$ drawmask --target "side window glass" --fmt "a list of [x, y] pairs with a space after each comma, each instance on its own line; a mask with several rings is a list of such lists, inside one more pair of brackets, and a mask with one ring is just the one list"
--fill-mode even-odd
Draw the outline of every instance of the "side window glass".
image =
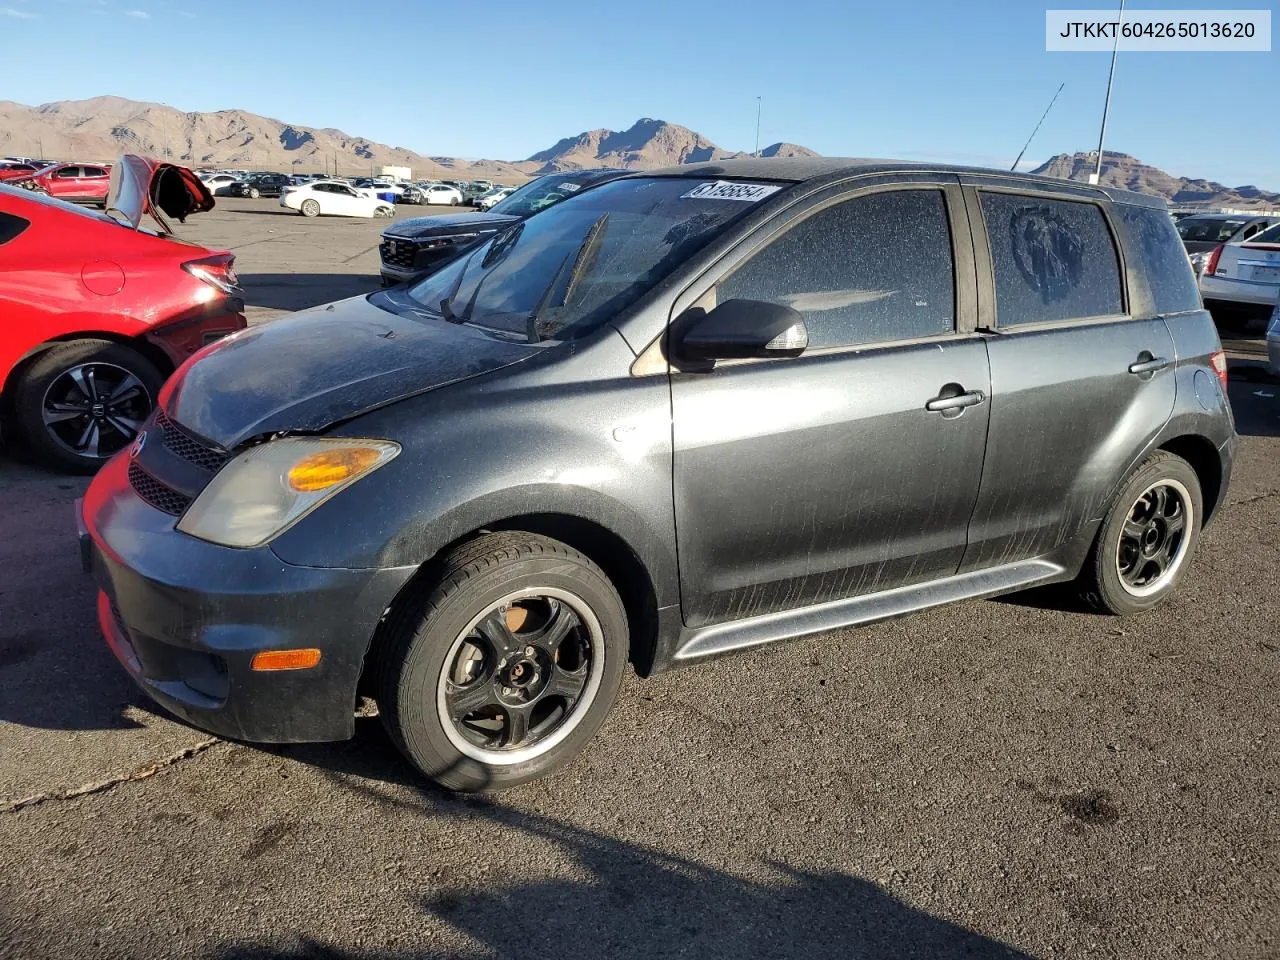
[[22, 217], [0, 212], [0, 244], [6, 243], [14, 239], [28, 227], [30, 222]]
[[72, 179], [80, 176], [80, 169], [77, 167], [66, 167], [57, 172], [56, 177], [60, 179]]
[[1117, 315], [1124, 313], [1118, 255], [1101, 209], [1093, 203], [1052, 199], [1036, 196], [982, 192], [979, 196], [989, 238], [995, 278], [998, 325], [1004, 329], [1026, 324]]
[[83, 176], [88, 177], [102, 177], [106, 176], [106, 172], [104, 169], [95, 167], [86, 167], [84, 169]]
[[1194, 275], [1176, 226], [1167, 213], [1161, 209], [1117, 203], [1113, 208], [1127, 236], [1125, 247], [1127, 256], [1139, 272], [1145, 275], [1157, 315], [1201, 309], [1201, 302]]
[[941, 189], [914, 189], [883, 192], [849, 200], [814, 214], [776, 238], [718, 285], [718, 302], [736, 298], [760, 300], [789, 305], [804, 315], [811, 348], [841, 347], [945, 334], [954, 330], [955, 302], [952, 248], [945, 198]]

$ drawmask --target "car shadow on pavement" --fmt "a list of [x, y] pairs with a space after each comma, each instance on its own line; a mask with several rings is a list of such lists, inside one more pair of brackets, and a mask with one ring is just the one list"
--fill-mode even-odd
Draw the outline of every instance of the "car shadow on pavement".
[[294, 311], [301, 310], [354, 296], [366, 295], [380, 289], [380, 279], [377, 275], [344, 274], [313, 274], [280, 273], [276, 274], [239, 274], [245, 306]]
[[563, 960], [636, 960], [680, 956], [740, 958], [771, 957], [853, 960], [888, 958], [943, 960], [1026, 957], [1020, 951], [910, 906], [871, 881], [836, 871], [804, 869], [761, 856], [756, 877], [738, 876], [693, 860], [583, 828], [547, 814], [514, 807], [491, 795], [455, 795], [421, 783], [396, 753], [374, 719], [360, 721], [355, 739], [344, 744], [279, 747], [281, 754], [324, 768], [338, 789], [354, 792], [373, 805], [442, 822], [490, 821], [495, 837], [513, 829], [548, 845], [544, 861], [563, 876], [503, 885], [498, 877], [484, 887], [451, 888], [438, 880], [414, 902], [428, 917], [483, 946], [458, 952], [427, 941], [402, 950], [351, 950], [308, 938], [282, 942], [230, 942], [205, 955], [205, 960], [407, 960], [411, 958], [554, 957]]
[[1280, 380], [1273, 376], [1266, 368], [1259, 365], [1233, 365], [1229, 370], [1228, 392], [1234, 416], [1237, 434], [1247, 436], [1270, 437], [1280, 436]]

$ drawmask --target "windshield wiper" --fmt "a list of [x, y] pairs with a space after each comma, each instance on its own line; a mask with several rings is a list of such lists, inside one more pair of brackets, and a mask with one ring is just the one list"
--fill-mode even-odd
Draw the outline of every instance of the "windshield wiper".
[[529, 342], [538, 342], [543, 338], [538, 326], [539, 319], [560, 282], [568, 266], [568, 277], [563, 294], [556, 305], [557, 310], [567, 305], [585, 273], [598, 254], [610, 215], [605, 213], [594, 221], [572, 258], [567, 256], [559, 267], [528, 317], [527, 328]]
[[459, 271], [458, 276], [447, 297], [440, 301], [439, 308], [441, 315], [448, 321], [454, 323], [465, 323], [466, 316], [460, 317], [452, 310], [452, 303], [458, 292], [475, 253], [473, 252]]

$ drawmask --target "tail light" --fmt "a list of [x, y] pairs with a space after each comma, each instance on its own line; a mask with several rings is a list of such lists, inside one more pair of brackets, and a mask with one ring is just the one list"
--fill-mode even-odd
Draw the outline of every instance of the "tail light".
[[1227, 360], [1224, 351], [1220, 350], [1212, 354], [1210, 361], [1215, 374], [1219, 380], [1224, 391], [1227, 389], [1228, 381]]
[[1219, 244], [1212, 252], [1209, 257], [1204, 271], [1205, 275], [1213, 275], [1216, 273], [1220, 258], [1224, 248], [1225, 244]]
[[224, 294], [231, 295], [239, 289], [238, 279], [233, 268], [234, 254], [219, 254], [212, 256], [183, 263], [182, 268], [191, 275], [215, 288]]

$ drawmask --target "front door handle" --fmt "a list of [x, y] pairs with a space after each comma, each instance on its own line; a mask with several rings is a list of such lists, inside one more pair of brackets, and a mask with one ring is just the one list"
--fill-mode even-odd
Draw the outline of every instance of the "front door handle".
[[1172, 361], [1161, 357], [1153, 357], [1144, 351], [1138, 360], [1127, 367], [1130, 374], [1141, 376], [1153, 374], [1169, 366]]
[[986, 398], [984, 392], [978, 391], [951, 393], [944, 387], [943, 394], [927, 402], [924, 408], [931, 412], [947, 413], [978, 405], [984, 402]]

